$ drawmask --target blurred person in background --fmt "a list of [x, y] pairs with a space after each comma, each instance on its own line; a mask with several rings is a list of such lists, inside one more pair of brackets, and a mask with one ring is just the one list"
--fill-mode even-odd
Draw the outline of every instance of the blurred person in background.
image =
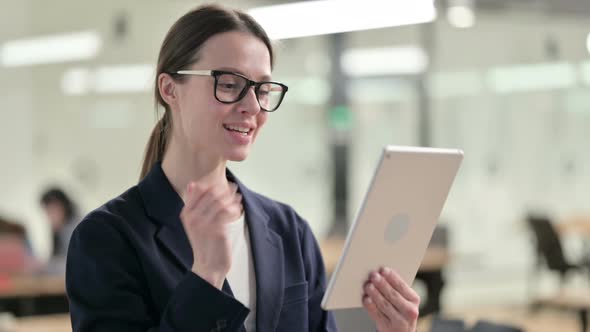
[[26, 229], [22, 223], [0, 216], [0, 275], [7, 274], [28, 272], [36, 267], [36, 261], [33, 254], [31, 244]]
[[[152, 133], [147, 147], [139, 184], [87, 215], [74, 232], [68, 253], [66, 280], [73, 330], [77, 332], [236, 331], [337, 331], [333, 315], [319, 307], [326, 287], [324, 266], [319, 248], [308, 224], [291, 207], [251, 191], [226, 168], [227, 161], [244, 161], [270, 113], [278, 108], [287, 90], [284, 84], [272, 81], [273, 49], [267, 34], [252, 17], [240, 11], [210, 5], [200, 7], [182, 16], [170, 29], [163, 42], [158, 59], [155, 87], [155, 98], [165, 111]], [[384, 268], [370, 274], [363, 289], [356, 290], [379, 331], [415, 332], [418, 313], [419, 297], [393, 270]]]
[[23, 242], [27, 243], [27, 246], [30, 248], [29, 242], [27, 234], [26, 229], [22, 224], [22, 223], [14, 221], [0, 215], [0, 235], [13, 235], [17, 237], [22, 239]]
[[49, 265], [61, 265], [63, 269], [70, 239], [74, 229], [77, 225], [80, 219], [76, 205], [63, 189], [56, 187], [51, 187], [42, 193], [40, 200], [41, 206], [46, 216], [51, 228], [52, 248], [51, 257]]

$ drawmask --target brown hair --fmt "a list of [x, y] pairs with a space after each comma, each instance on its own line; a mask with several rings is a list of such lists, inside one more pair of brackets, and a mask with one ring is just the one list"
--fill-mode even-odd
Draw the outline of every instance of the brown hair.
[[[217, 5], [203, 5], [189, 12], [176, 21], [168, 32], [161, 46], [158, 59], [154, 90], [156, 106], [161, 105], [165, 110], [164, 114], [153, 129], [146, 147], [140, 176], [140, 180], [144, 178], [156, 162], [163, 160], [171, 132], [172, 120], [168, 106], [160, 94], [158, 86], [158, 76], [162, 73], [172, 73], [184, 69], [199, 60], [198, 53], [204, 43], [211, 37], [220, 33], [232, 31], [241, 31], [250, 33], [261, 40], [268, 48], [270, 55], [272, 68], [274, 61], [272, 44], [264, 29], [249, 15], [238, 10], [230, 9]], [[183, 81], [183, 76], [173, 76], [174, 80]]]

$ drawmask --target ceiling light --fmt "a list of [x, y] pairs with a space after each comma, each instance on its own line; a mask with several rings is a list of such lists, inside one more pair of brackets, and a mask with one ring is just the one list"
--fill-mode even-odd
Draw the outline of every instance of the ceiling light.
[[104, 67], [98, 68], [95, 73], [93, 85], [95, 91], [99, 93], [141, 92], [150, 90], [153, 83], [153, 77], [155, 73], [154, 67], [148, 64], [137, 64], [135, 65], [123, 65]]
[[151, 64], [140, 64], [117, 65], [100, 67], [96, 69], [80, 68], [69, 69], [63, 74], [61, 82], [61, 87], [64, 94], [69, 95], [82, 95], [90, 93], [125, 93], [146, 92], [152, 90], [155, 69]]
[[460, 6], [453, 6], [448, 8], [447, 13], [447, 19], [451, 25], [457, 28], [469, 28], [474, 26], [475, 20], [475, 16], [474, 12], [472, 8], [468, 6], [458, 5]]
[[428, 65], [428, 57], [422, 48], [414, 46], [401, 46], [399, 47], [376, 48], [350, 49], [343, 52], [342, 59], [342, 67], [344, 72], [349, 75], [357, 77], [362, 76], [408, 75], [421, 73], [425, 71]]
[[65, 72], [62, 77], [61, 84], [62, 91], [67, 95], [83, 95], [89, 93], [91, 78], [91, 74], [89, 70], [85, 68], [74, 68]]
[[0, 65], [7, 67], [55, 63], [84, 60], [92, 58], [96, 56], [102, 45], [102, 41], [99, 35], [93, 31], [74, 32], [73, 33], [15, 40], [6, 42], [0, 45]]
[[436, 11], [432, 0], [393, 1], [389, 0], [366, 0], [362, 1], [354, 0], [316, 0], [254, 8], [248, 12], [264, 27], [271, 39], [284, 39], [345, 32], [431, 22], [436, 18]]
[[565, 62], [560, 62], [556, 63], [544, 63], [528, 65], [508, 66], [492, 68], [488, 73], [488, 81], [494, 92], [501, 93], [507, 93], [559, 89], [570, 88], [577, 83], [577, 68], [573, 64]]

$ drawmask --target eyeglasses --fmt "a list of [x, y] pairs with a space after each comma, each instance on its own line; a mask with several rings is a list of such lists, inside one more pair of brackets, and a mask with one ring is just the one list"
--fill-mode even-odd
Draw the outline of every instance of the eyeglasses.
[[211, 76], [215, 78], [214, 93], [215, 97], [219, 102], [227, 104], [235, 103], [242, 99], [247, 93], [248, 89], [253, 86], [257, 100], [262, 110], [268, 112], [274, 112], [280, 105], [289, 87], [281, 83], [268, 81], [258, 82], [253, 81], [240, 74], [226, 71], [216, 70], [181, 70], [172, 74], [184, 75], [207, 76]]

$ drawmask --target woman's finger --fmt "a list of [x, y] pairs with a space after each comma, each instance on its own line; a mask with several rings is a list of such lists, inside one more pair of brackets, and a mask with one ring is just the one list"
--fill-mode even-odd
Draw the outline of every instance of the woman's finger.
[[194, 214], [198, 215], [202, 219], [210, 220], [216, 213], [217, 208], [217, 204], [225, 199], [233, 189], [232, 187], [232, 183], [228, 186], [218, 186], [210, 188], [204, 193], [199, 201], [193, 206], [191, 210], [194, 210]]
[[185, 204], [180, 213], [180, 218], [185, 227], [190, 227], [189, 224], [192, 224], [192, 221], [201, 219], [202, 218], [198, 215], [198, 211], [195, 212], [195, 209], [203, 199], [205, 197], [207, 190], [203, 189], [203, 187], [195, 183], [191, 182], [187, 186], [186, 192], [183, 198]]
[[[236, 219], [238, 218], [242, 211], [235, 212], [236, 209], [241, 209], [241, 194], [237, 193], [236, 185], [231, 184], [231, 187], [227, 190], [214, 194], [213, 200], [205, 208], [203, 215], [204, 219], [212, 221], [234, 221], [233, 216], [237, 213]], [[228, 218], [233, 220], [225, 220]]]
[[414, 304], [418, 305], [420, 302], [420, 298], [418, 294], [400, 277], [398, 273], [389, 268], [381, 268], [380, 273], [395, 290], [408, 301]]
[[232, 204], [225, 205], [218, 210], [216, 215], [214, 216], [214, 220], [225, 223], [231, 223], [235, 221], [242, 215], [243, 209], [241, 202], [241, 195], [237, 194], [236, 198]]
[[202, 185], [194, 182], [189, 182], [186, 189], [185, 194], [182, 199], [184, 202], [184, 209], [188, 211], [193, 209], [198, 202], [206, 193], [208, 189]]
[[390, 320], [399, 319], [401, 318], [395, 307], [388, 301], [385, 298], [371, 281], [365, 287], [365, 293], [370, 297], [371, 301], [375, 303], [375, 305], [382, 315], [386, 317]]
[[372, 301], [371, 297], [367, 295], [364, 295], [363, 298], [362, 302], [369, 315], [375, 322], [382, 321], [388, 321], [387, 317], [383, 315], [377, 307], [374, 301]]
[[402, 296], [393, 286], [389, 284], [388, 280], [380, 273], [371, 273], [371, 281], [376, 287], [384, 298], [399, 312], [405, 317], [411, 320], [417, 318], [418, 310], [417, 305], [411, 302], [407, 299]]
[[370, 275], [370, 280], [377, 289], [386, 300], [397, 310], [403, 313], [403, 309], [407, 306], [406, 302], [409, 302], [403, 298], [388, 282], [380, 273], [372, 272]]

